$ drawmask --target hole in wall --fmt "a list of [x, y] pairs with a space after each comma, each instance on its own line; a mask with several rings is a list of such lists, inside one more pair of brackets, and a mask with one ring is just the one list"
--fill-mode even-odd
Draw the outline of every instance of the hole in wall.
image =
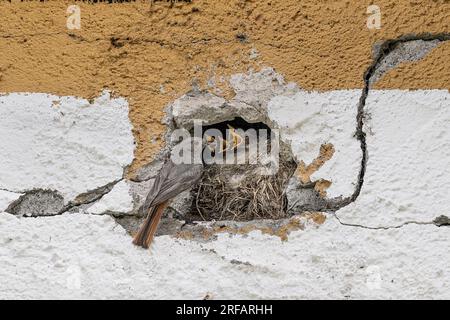
[[[213, 239], [217, 233], [223, 232], [236, 233], [246, 233], [252, 230], [261, 230], [270, 234], [278, 234], [278, 230], [293, 230], [301, 227], [297, 220], [307, 216], [325, 211], [328, 207], [328, 203], [315, 188], [315, 182], [302, 183], [296, 171], [299, 164], [291, 149], [291, 141], [282, 136], [278, 124], [269, 117], [267, 107], [268, 102], [274, 94], [278, 95], [285, 91], [290, 93], [296, 90], [288, 88], [280, 88], [280, 82], [276, 73], [264, 73], [251, 74], [240, 79], [236, 79], [233, 87], [236, 93], [230, 100], [196, 87], [168, 105], [162, 122], [168, 127], [164, 138], [166, 145], [152, 162], [140, 169], [133, 181], [136, 185], [143, 186], [155, 178], [166, 159], [179, 151], [178, 145], [188, 136], [206, 139], [202, 134], [213, 128], [226, 137], [226, 130], [232, 128], [236, 130], [267, 130], [267, 137], [278, 134], [278, 169], [274, 175], [256, 175], [258, 165], [240, 164], [225, 165], [208, 164], [200, 183], [181, 193], [171, 200], [158, 229], [157, 235], [172, 235], [186, 239], [206, 240]], [[132, 234], [136, 232], [141, 214], [135, 214], [129, 217], [116, 217], [116, 221]], [[146, 193], [135, 201], [137, 209], [142, 202]], [[270, 140], [267, 144], [272, 151]], [[292, 222], [294, 229], [289, 228]], [[185, 131], [182, 135], [178, 130]]]
[[[212, 124], [202, 127], [203, 138], [213, 140], [213, 147], [211, 152], [214, 157], [220, 156], [226, 159], [231, 152], [235, 163], [206, 163], [201, 181], [191, 191], [191, 203], [188, 211], [183, 218], [188, 221], [219, 221], [223, 220], [246, 221], [257, 219], [280, 219], [289, 217], [287, 197], [285, 191], [289, 180], [296, 170], [297, 165], [290, 151], [286, 152], [287, 146], [280, 142], [270, 127], [262, 122], [249, 123], [239, 116], [230, 120]], [[225, 139], [207, 135], [211, 132], [219, 134]], [[250, 133], [256, 134], [256, 138], [252, 140]], [[257, 146], [251, 145], [257, 142]], [[264, 161], [271, 157], [270, 161]]]

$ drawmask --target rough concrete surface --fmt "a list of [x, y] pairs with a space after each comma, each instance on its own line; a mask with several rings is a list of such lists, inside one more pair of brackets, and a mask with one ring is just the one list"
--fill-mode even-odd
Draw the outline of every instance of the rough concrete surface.
[[0, 211], [2, 212], [6, 210], [12, 202], [13, 202], [19, 198], [22, 194], [13, 192], [6, 191], [4, 190], [0, 190]]
[[358, 103], [361, 92], [357, 90], [342, 90], [319, 93], [302, 91], [290, 96], [277, 96], [271, 99], [268, 106], [269, 116], [281, 127], [282, 137], [290, 142], [294, 154], [298, 161], [302, 161], [308, 166], [319, 154], [321, 145], [329, 143], [334, 147], [335, 151], [331, 158], [320, 168], [311, 174], [312, 180], [326, 179], [332, 182], [331, 186], [327, 189], [327, 195], [331, 198], [340, 196], [345, 197], [353, 193], [361, 161], [361, 153], [358, 141], [354, 138], [355, 128], [354, 120], [356, 116]]
[[101, 199], [97, 201], [91, 206], [87, 210], [88, 213], [96, 214], [115, 213], [130, 213], [133, 209], [133, 200], [130, 188], [126, 181], [121, 181], [116, 184], [110, 192], [104, 195]]
[[151, 252], [134, 247], [125, 231], [108, 216], [100, 216], [76, 214], [37, 219], [20, 219], [8, 214], [0, 214], [0, 256], [2, 263], [0, 270], [1, 298], [122, 298], [161, 298], [170, 299], [183, 298], [202, 299], [209, 292], [214, 299], [235, 298], [337, 298], [341, 299], [360, 298], [450, 298], [449, 291], [448, 244], [450, 234], [447, 228], [430, 225], [409, 225], [398, 229], [374, 230], [344, 226], [331, 216], [320, 226], [310, 222], [304, 230], [292, 232], [288, 241], [283, 242], [278, 238], [255, 231], [247, 236], [220, 234], [216, 241], [204, 243], [177, 239], [167, 236], [157, 237]]
[[405, 62], [410, 62], [417, 61], [421, 59], [425, 56], [433, 49], [438, 45], [443, 44], [438, 40], [428, 41], [420, 40], [416, 40], [403, 43], [399, 43], [389, 54], [385, 56], [370, 79], [370, 84], [373, 84], [380, 80], [381, 77], [390, 70], [395, 69], [400, 63]]
[[360, 197], [353, 203], [339, 211], [338, 215], [343, 222], [374, 227], [398, 226], [409, 221], [422, 222], [430, 222], [436, 217], [442, 214], [449, 214], [448, 206], [450, 185], [450, 93], [446, 90], [409, 91], [395, 90], [389, 91], [371, 90], [365, 105], [367, 114], [365, 126], [369, 158], [366, 167], [366, 174]]
[[63, 196], [56, 191], [39, 189], [36, 189], [31, 191], [27, 192], [19, 197], [16, 201], [11, 202], [5, 211], [19, 216], [39, 216], [54, 215], [59, 213], [64, 207], [64, 200]]
[[125, 167], [133, 161], [134, 144], [131, 125], [128, 116], [128, 104], [124, 98], [111, 98], [107, 91], [91, 102], [84, 99], [69, 96], [63, 97], [39, 93], [16, 93], [0, 96], [0, 154], [0, 188], [12, 192], [22, 192], [38, 188], [54, 190], [60, 192], [66, 203], [74, 199], [77, 195], [104, 185], [118, 179], [122, 178]]
[[[78, 298], [99, 299], [204, 299], [284, 299], [450, 299], [449, 203], [450, 175], [450, 63], [449, 2], [445, 0], [377, 1], [383, 16], [381, 29], [366, 29], [367, 7], [374, 1], [200, 1], [171, 3], [139, 1], [123, 4], [80, 4], [82, 27], [79, 31], [66, 29], [66, 10], [71, 1], [0, 3], [0, 269], [0, 299], [74, 299]], [[285, 191], [288, 217], [275, 220], [265, 218], [246, 221], [190, 221], [186, 215], [192, 199], [191, 189], [178, 196], [165, 213], [151, 249], [137, 248], [130, 242], [144, 216], [139, 210], [165, 158], [173, 152], [174, 143], [167, 138], [177, 128], [192, 129], [192, 119], [202, 119], [206, 125], [231, 120], [237, 116], [251, 123], [262, 123], [280, 132], [283, 159], [294, 157], [297, 167]]]

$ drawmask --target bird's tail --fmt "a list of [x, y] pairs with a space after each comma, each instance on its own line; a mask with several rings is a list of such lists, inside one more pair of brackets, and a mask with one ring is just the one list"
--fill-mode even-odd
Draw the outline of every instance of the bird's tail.
[[135, 236], [133, 240], [133, 244], [140, 246], [147, 249], [150, 245], [153, 239], [165, 208], [165, 205], [161, 204], [152, 208], [144, 222], [141, 226], [138, 232]]

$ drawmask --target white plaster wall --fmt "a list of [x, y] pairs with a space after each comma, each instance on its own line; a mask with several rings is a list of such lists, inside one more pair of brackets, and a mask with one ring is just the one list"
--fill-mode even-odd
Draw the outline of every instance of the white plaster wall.
[[370, 230], [362, 228], [343, 226], [331, 215], [321, 227], [310, 223], [304, 230], [291, 233], [287, 242], [282, 242], [278, 237], [263, 235], [258, 231], [244, 237], [221, 234], [217, 241], [205, 243], [174, 239], [168, 236], [157, 237], [151, 250], [145, 250], [134, 246], [125, 231], [108, 216], [76, 214], [34, 219], [20, 219], [8, 214], [0, 214], [0, 298], [103, 298], [202, 299], [208, 292], [214, 299], [237, 298], [318, 298], [322, 299], [381, 298], [450, 298], [450, 270], [448, 266], [450, 233], [447, 228], [430, 225], [411, 225], [389, 230]]
[[[130, 203], [128, 184], [124, 181], [87, 210], [88, 214], [74, 213], [51, 217], [21, 218], [0, 211], [0, 298], [183, 298], [202, 299], [207, 293], [214, 298], [337, 298], [342, 299], [363, 298], [450, 298], [449, 240], [450, 228], [426, 224], [439, 215], [448, 213], [446, 205], [449, 201], [449, 91], [371, 91], [367, 103], [366, 131], [369, 158], [364, 186], [356, 202], [334, 214], [328, 214], [324, 225], [308, 223], [305, 229], [290, 233], [287, 241], [255, 231], [246, 236], [219, 234], [217, 240], [203, 243], [165, 236], [157, 237], [150, 251], [131, 245], [131, 237], [108, 215], [89, 214], [126, 209]], [[37, 186], [58, 189], [68, 199], [80, 193], [122, 177], [122, 167], [132, 160], [133, 145], [126, 102], [105, 95], [92, 104], [82, 99], [35, 94], [13, 94], [0, 97], [0, 134], [10, 138], [0, 142], [0, 198], [2, 209], [19, 194], [7, 191], [23, 191]], [[334, 187], [333, 195], [350, 195], [359, 170], [361, 151], [354, 136], [359, 90], [318, 93], [299, 92], [273, 98], [269, 105], [269, 115], [283, 127], [284, 134], [292, 139], [298, 156], [307, 162], [317, 156], [321, 143], [333, 143], [337, 152], [315, 176], [329, 179]], [[59, 106], [52, 106], [53, 99], [59, 101]], [[371, 229], [367, 227], [382, 227], [386, 229]]]
[[87, 209], [88, 213], [96, 214], [115, 213], [126, 213], [130, 212], [133, 208], [133, 200], [132, 196], [130, 192], [130, 188], [127, 182], [123, 180], [117, 183], [110, 192], [106, 194], [99, 200]]
[[361, 151], [359, 141], [355, 138], [357, 107], [362, 90], [339, 90], [341, 91], [313, 92], [300, 91], [292, 95], [285, 96], [279, 95], [271, 99], [268, 105], [268, 116], [280, 126], [283, 139], [290, 141], [292, 150], [298, 161], [302, 160], [308, 166], [319, 154], [321, 145], [329, 143], [333, 144], [335, 152], [332, 158], [321, 168], [311, 176], [312, 181], [323, 179], [333, 182], [327, 190], [327, 197], [332, 198], [340, 196], [345, 197], [350, 196], [354, 191], [361, 162]]
[[128, 117], [128, 102], [122, 98], [111, 98], [107, 91], [90, 103], [85, 99], [68, 96], [62, 97], [41, 93], [13, 93], [0, 96], [0, 167], [0, 189], [17, 192], [38, 188], [47, 188], [59, 191], [68, 202], [79, 194], [96, 188], [121, 178], [123, 174], [123, 168], [133, 161], [134, 142]]
[[338, 215], [343, 222], [363, 225], [373, 227], [397, 226], [410, 221], [419, 222], [430, 222], [439, 215], [449, 215], [450, 189], [450, 93], [446, 90], [421, 90], [413, 91], [391, 90], [387, 91], [371, 90], [367, 99], [365, 127], [368, 155], [368, 159], [363, 187], [357, 201], [339, 211]]
[[5, 211], [12, 202], [18, 199], [21, 195], [20, 193], [16, 193], [3, 190], [0, 190], [0, 212], [1, 212]]

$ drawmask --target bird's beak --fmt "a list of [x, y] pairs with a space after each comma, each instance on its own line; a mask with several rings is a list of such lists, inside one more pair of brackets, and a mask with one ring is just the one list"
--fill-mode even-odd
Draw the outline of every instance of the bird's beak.
[[238, 133], [237, 135], [235, 128], [234, 129], [231, 125], [227, 124], [227, 125], [230, 129], [230, 133], [232, 137], [232, 143], [230, 151], [231, 150], [235, 149], [240, 145], [241, 145], [244, 140]]

